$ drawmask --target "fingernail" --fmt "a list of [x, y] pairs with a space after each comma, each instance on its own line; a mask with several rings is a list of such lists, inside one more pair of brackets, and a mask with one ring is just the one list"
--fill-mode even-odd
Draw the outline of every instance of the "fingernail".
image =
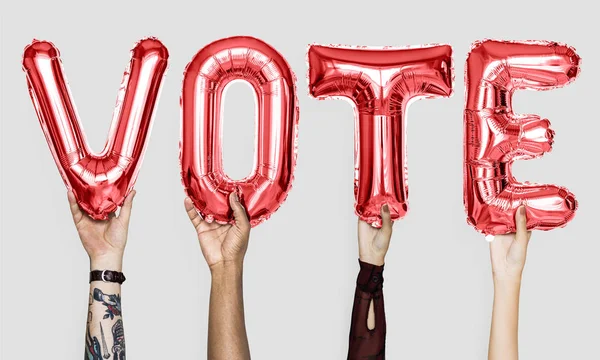
[[521, 216], [525, 216], [526, 215], [526, 211], [525, 206], [521, 206], [519, 209], [519, 213]]
[[383, 207], [383, 211], [385, 212], [389, 212], [389, 208], [387, 204], [384, 204]]
[[237, 192], [236, 194], [234, 191], [233, 196], [235, 202], [239, 202], [239, 198], [237, 194]]

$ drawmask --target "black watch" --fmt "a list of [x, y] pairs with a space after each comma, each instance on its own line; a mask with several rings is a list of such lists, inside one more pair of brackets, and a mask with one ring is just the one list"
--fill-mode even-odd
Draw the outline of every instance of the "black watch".
[[126, 279], [123, 273], [115, 271], [107, 270], [94, 270], [90, 272], [90, 277], [89, 282], [97, 281], [110, 282], [122, 284]]

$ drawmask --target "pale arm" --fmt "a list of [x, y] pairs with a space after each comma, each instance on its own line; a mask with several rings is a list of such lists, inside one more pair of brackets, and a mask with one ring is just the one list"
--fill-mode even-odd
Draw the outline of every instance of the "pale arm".
[[517, 210], [516, 219], [517, 230], [515, 234], [496, 236], [490, 244], [490, 252], [492, 264], [494, 287], [494, 297], [488, 356], [488, 360], [518, 360], [518, 327], [521, 280], [526, 259], [527, 249], [531, 233], [527, 231], [526, 222], [526, 208], [522, 206]]
[[489, 360], [518, 360], [518, 320], [519, 310], [520, 280], [494, 280], [494, 297], [489, 349]]

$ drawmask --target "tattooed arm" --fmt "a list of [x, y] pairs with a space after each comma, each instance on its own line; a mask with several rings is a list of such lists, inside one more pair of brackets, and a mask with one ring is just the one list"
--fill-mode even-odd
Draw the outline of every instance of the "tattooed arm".
[[[98, 281], [92, 281], [90, 285], [88, 312], [85, 339], [85, 351], [84, 360], [125, 360], [125, 343], [121, 307], [121, 285], [117, 283]], [[132, 191], [125, 200], [118, 216], [114, 213], [110, 215], [108, 220], [100, 221], [91, 219], [80, 209], [72, 192], [67, 193], [73, 218], [80, 238], [90, 260], [90, 270], [99, 270], [122, 271], [122, 261], [127, 238], [130, 215], [135, 191]]]
[[208, 360], [250, 360], [250, 353], [244, 319], [243, 290], [242, 282], [243, 272], [243, 261], [249, 241], [250, 225], [245, 211], [236, 194], [232, 193], [229, 198], [230, 205], [233, 211], [235, 221], [234, 225], [222, 225], [203, 221], [195, 209], [193, 204], [189, 198], [185, 198], [185, 208], [192, 223], [196, 230], [202, 252], [209, 266], [212, 277], [209, 312], [208, 349]]
[[86, 339], [85, 360], [99, 360], [104, 359], [125, 360], [125, 343], [123, 325], [121, 313], [120, 285], [116, 283], [92, 282], [90, 289], [90, 300], [86, 333]]

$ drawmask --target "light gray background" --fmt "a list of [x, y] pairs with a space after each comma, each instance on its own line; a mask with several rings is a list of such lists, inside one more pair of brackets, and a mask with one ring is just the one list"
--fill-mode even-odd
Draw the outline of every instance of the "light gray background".
[[[129, 281], [123, 287], [124, 318], [130, 359], [200, 359], [205, 357], [210, 276], [184, 209], [178, 162], [179, 100], [184, 67], [198, 50], [213, 40], [234, 35], [251, 35], [265, 40], [285, 56], [296, 74], [300, 107], [299, 154], [293, 187], [286, 202], [271, 219], [253, 230], [245, 268], [246, 321], [253, 359], [344, 359], [357, 267], [356, 217], [353, 212], [353, 109], [344, 101], [318, 101], [307, 96], [307, 44], [395, 45], [449, 43], [454, 47], [455, 93], [450, 99], [416, 101], [408, 111], [408, 159], [411, 208], [407, 216], [396, 224], [386, 266], [387, 355], [389, 359], [446, 359], [479, 360], [486, 357], [492, 297], [488, 243], [466, 223], [462, 200], [462, 110], [464, 99], [464, 62], [471, 43], [479, 38], [554, 40], [573, 45], [583, 59], [582, 75], [571, 86], [547, 92], [518, 92], [515, 101], [516, 111], [549, 117], [557, 133], [553, 152], [538, 160], [516, 163], [515, 172], [518, 179], [560, 184], [574, 192], [581, 204], [577, 216], [566, 228], [533, 235], [523, 282], [520, 324], [520, 350], [523, 359], [599, 359], [600, 317], [598, 212], [598, 106], [599, 60], [597, 12], [582, 1], [555, 2], [507, 1], [461, 3], [422, 1], [351, 2], [307, 1], [205, 1], [168, 1], [78, 2], [3, 2], [1, 16], [1, 241], [2, 319], [0, 355], [3, 359], [78, 359], [83, 351], [88, 285], [88, 261], [72, 224], [64, 187], [43, 135], [29, 97], [21, 64], [22, 49], [34, 38], [52, 40], [61, 51], [64, 67], [92, 148], [101, 151], [109, 127], [118, 88], [134, 42], [145, 36], [158, 36], [170, 50], [170, 64], [156, 112], [153, 130], [139, 176], [124, 269]], [[224, 157], [226, 171], [235, 178], [243, 178], [252, 168], [254, 100], [248, 87], [237, 83], [228, 91], [225, 108]]]

